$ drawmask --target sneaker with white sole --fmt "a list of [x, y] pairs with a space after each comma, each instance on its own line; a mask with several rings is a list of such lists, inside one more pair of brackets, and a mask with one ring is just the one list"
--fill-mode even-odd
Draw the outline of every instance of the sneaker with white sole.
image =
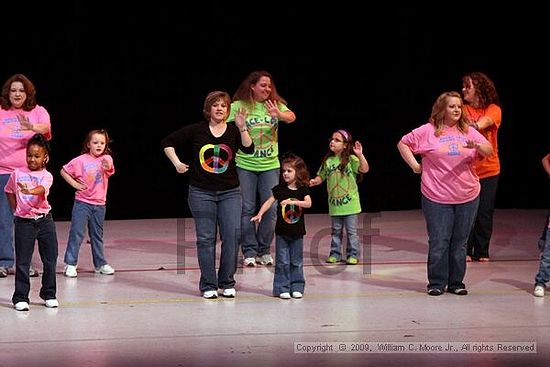
[[208, 290], [210, 291], [205, 291], [203, 294], [203, 298], [208, 299], [214, 299], [218, 298], [218, 294], [217, 290]]
[[298, 291], [294, 291], [293, 293], [292, 291], [292, 298], [298, 298], [298, 299], [303, 297], [303, 294], [302, 293]]
[[39, 277], [40, 274], [38, 270], [32, 266], [29, 269], [29, 277]]
[[15, 310], [20, 311], [29, 311], [29, 306], [28, 302], [20, 301], [22, 302], [16, 302], [14, 306]]
[[76, 265], [66, 265], [65, 267], [65, 271], [64, 275], [67, 277], [72, 278], [77, 277], [77, 269]]
[[285, 299], [290, 299], [291, 297], [290, 293], [288, 292], [282, 292], [284, 293], [280, 293], [279, 298], [283, 299], [287, 300]]
[[260, 263], [260, 264], [265, 266], [269, 265], [273, 265], [273, 259], [271, 255], [269, 254], [265, 254], [256, 258], [256, 262]]
[[108, 264], [107, 264], [100, 266], [101, 267], [95, 269], [95, 272], [106, 275], [111, 275], [115, 273], [115, 269]]
[[536, 285], [536, 286], [533, 293], [535, 297], [544, 297], [545, 295], [545, 289], [544, 287], [540, 285]]
[[245, 258], [243, 262], [244, 266], [253, 267], [255, 266], [256, 262], [254, 258], [252, 257], [248, 257], [250, 258]]
[[57, 299], [48, 299], [46, 300], [45, 301], [45, 306], [48, 308], [55, 308], [59, 307], [59, 301], [58, 303]]
[[228, 289], [223, 289], [222, 296], [228, 298], [234, 298], [236, 296], [236, 292], [235, 288], [226, 288]]

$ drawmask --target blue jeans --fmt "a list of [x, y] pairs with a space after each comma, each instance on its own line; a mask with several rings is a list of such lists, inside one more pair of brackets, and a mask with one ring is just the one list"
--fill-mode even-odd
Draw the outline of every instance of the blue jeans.
[[[262, 220], [257, 226], [249, 220], [258, 213], [260, 206], [272, 195], [272, 188], [276, 186], [279, 182], [279, 168], [262, 172], [253, 172], [236, 167], [239, 178], [243, 202], [241, 223], [242, 235], [241, 241], [243, 254], [245, 258], [265, 255], [270, 253], [270, 246], [273, 239], [276, 220], [276, 203], [263, 215]], [[259, 206], [257, 203], [257, 195], [260, 201]]]
[[88, 227], [88, 234], [90, 238], [92, 255], [94, 267], [97, 268], [107, 264], [104, 253], [103, 232], [103, 226], [105, 218], [106, 209], [106, 205], [93, 205], [77, 200], [75, 200], [73, 205], [71, 223], [68, 241], [64, 259], [65, 264], [76, 266], [78, 262], [79, 251], [84, 238], [84, 234], [86, 226]]
[[422, 196], [422, 208], [427, 226], [429, 248], [427, 269], [428, 273], [428, 289], [436, 288], [444, 291], [446, 286], [449, 290], [465, 288], [463, 281], [466, 269], [466, 252], [467, 240], [472, 227], [478, 206], [479, 198], [463, 204], [442, 204], [436, 203]]
[[13, 267], [14, 261], [14, 250], [13, 237], [14, 219], [13, 212], [10, 206], [5, 193], [4, 188], [10, 176], [9, 174], [2, 174], [0, 177], [0, 267]]
[[38, 243], [38, 250], [43, 264], [42, 285], [39, 295], [44, 300], [56, 298], [56, 268], [58, 253], [58, 245], [55, 224], [50, 213], [39, 220], [15, 217], [15, 246], [16, 260], [15, 283], [15, 290], [12, 297], [13, 304], [23, 301], [28, 303], [30, 287], [29, 271], [36, 240]]
[[343, 228], [345, 227], [347, 238], [346, 257], [352, 257], [359, 258], [359, 248], [360, 250], [359, 238], [357, 232], [357, 225], [358, 217], [357, 213], [352, 215], [336, 216], [331, 216], [332, 227], [331, 232], [331, 248], [329, 256], [334, 256], [339, 262], [342, 258], [342, 251], [341, 251], [343, 235]]
[[[234, 288], [235, 284], [234, 275], [237, 266], [238, 246], [238, 241], [240, 237], [240, 225], [242, 206], [241, 196], [239, 187], [225, 191], [208, 191], [193, 186], [189, 186], [188, 204], [195, 221], [197, 254], [199, 266], [201, 273], [199, 288], [201, 292], [212, 290]], [[221, 246], [221, 253], [218, 273], [216, 277], [216, 240], [218, 225], [220, 230]]]
[[540, 261], [539, 270], [535, 278], [535, 284], [542, 286], [546, 288], [546, 283], [550, 281], [550, 236], [546, 234], [544, 245], [542, 249], [542, 256]]
[[304, 292], [305, 284], [305, 280], [303, 270], [303, 237], [297, 238], [293, 238], [277, 235], [276, 238], [276, 246], [275, 269], [273, 284], [273, 295], [278, 297], [281, 293], [290, 292]]

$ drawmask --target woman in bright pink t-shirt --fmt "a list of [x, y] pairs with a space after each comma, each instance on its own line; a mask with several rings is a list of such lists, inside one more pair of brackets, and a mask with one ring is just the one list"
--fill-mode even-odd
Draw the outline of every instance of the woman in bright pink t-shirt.
[[[428, 269], [428, 282], [427, 291], [429, 295], [439, 296], [445, 291], [458, 295], [466, 295], [467, 291], [463, 282], [466, 268], [466, 242], [478, 207], [480, 186], [478, 178], [474, 170], [474, 162], [492, 153], [492, 146], [482, 134], [469, 126], [463, 112], [463, 105], [459, 92], [447, 92], [440, 95], [434, 104], [429, 122], [419, 127], [402, 137], [398, 145], [401, 156], [414, 172], [421, 174], [422, 209], [426, 221], [429, 240]], [[421, 164], [416, 160], [415, 153], [422, 157]]]
[[[26, 143], [37, 133], [41, 133], [47, 140], [51, 139], [50, 122], [50, 116], [45, 108], [37, 104], [35, 86], [24, 74], [15, 74], [6, 80], [2, 87], [0, 99], [0, 190], [4, 188], [12, 172], [16, 169], [26, 167]], [[14, 263], [13, 230], [14, 216], [5, 195], [0, 195], [0, 278], [8, 276], [8, 268], [13, 267]], [[30, 276], [38, 276], [38, 272], [31, 265]]]

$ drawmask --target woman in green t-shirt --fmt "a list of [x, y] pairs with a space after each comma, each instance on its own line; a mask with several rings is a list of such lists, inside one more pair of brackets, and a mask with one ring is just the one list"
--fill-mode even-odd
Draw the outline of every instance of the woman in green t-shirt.
[[234, 112], [243, 109], [247, 110], [246, 126], [254, 143], [255, 149], [251, 155], [238, 150], [236, 157], [237, 170], [241, 187], [243, 203], [241, 225], [242, 234], [241, 241], [245, 266], [253, 266], [257, 263], [264, 265], [273, 265], [273, 259], [270, 253], [270, 245], [273, 240], [276, 216], [274, 205], [265, 213], [263, 219], [256, 228], [254, 223], [249, 220], [257, 213], [259, 204], [265, 202], [271, 195], [272, 188], [278, 184], [280, 163], [278, 157], [278, 122], [293, 123], [296, 118], [295, 114], [286, 106], [286, 102], [278, 93], [271, 74], [265, 71], [254, 71], [243, 80], [234, 95], [230, 115], [227, 122], [234, 121]]

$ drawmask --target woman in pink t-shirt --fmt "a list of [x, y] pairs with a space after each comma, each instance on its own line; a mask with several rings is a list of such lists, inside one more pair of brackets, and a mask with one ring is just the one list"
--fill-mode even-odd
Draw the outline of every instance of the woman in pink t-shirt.
[[[429, 248], [427, 270], [429, 283], [427, 287], [428, 295], [439, 296], [446, 290], [451, 293], [459, 295], [466, 295], [467, 291], [463, 282], [466, 268], [466, 242], [478, 207], [480, 186], [478, 178], [474, 170], [474, 163], [479, 159], [492, 153], [492, 146], [477, 130], [470, 128], [463, 112], [463, 105], [459, 92], [445, 92], [438, 97], [433, 106], [430, 121], [402, 137], [397, 146], [402, 157], [415, 173], [421, 174], [422, 209], [427, 225]], [[422, 157], [421, 164], [416, 160], [415, 153]]]
[[[21, 74], [15, 74], [7, 79], [3, 84], [0, 97], [0, 190], [4, 188], [12, 172], [16, 169], [26, 167], [26, 143], [37, 133], [43, 134], [46, 139], [51, 139], [50, 124], [50, 116], [45, 108], [37, 104], [36, 97], [36, 90], [32, 82], [25, 76]], [[14, 216], [5, 195], [0, 195], [0, 278], [8, 276], [8, 268], [13, 267], [14, 261], [13, 230]], [[38, 276], [38, 272], [31, 265], [30, 276]]]

